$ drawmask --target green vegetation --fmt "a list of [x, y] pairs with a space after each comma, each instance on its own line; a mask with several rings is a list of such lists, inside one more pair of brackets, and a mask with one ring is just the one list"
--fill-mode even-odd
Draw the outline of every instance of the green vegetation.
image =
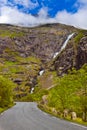
[[1, 112], [7, 108], [13, 105], [13, 88], [16, 86], [12, 83], [14, 82], [11, 82], [11, 81], [7, 79], [2, 76], [0, 76], [0, 112]]
[[84, 36], [85, 30], [79, 30], [78, 34], [77, 35], [74, 40], [75, 40], [76, 43], [79, 43], [80, 39]]
[[[62, 77], [56, 77], [55, 79], [55, 83], [57, 84], [54, 88], [50, 89], [47, 98], [48, 96], [47, 100], [48, 102], [46, 106], [45, 107], [42, 105], [46, 111], [48, 111], [52, 113], [52, 108], [56, 108], [55, 109], [59, 114], [60, 112], [60, 115], [56, 115], [61, 117], [63, 115], [63, 111], [66, 109], [70, 111], [73, 111], [77, 113], [78, 118], [77, 117], [77, 122], [79, 122], [78, 119], [80, 118], [82, 118], [83, 121], [87, 122], [87, 65], [84, 65], [81, 69], [77, 71], [74, 69], [67, 74], [69, 75], [65, 75]], [[67, 119], [71, 119], [69, 114], [69, 118], [68, 116]]]
[[12, 38], [17, 37], [21, 37], [25, 34], [23, 32], [19, 32], [15, 31], [14, 32], [10, 30], [0, 30], [0, 37], [8, 37]]
[[37, 81], [37, 83], [35, 87], [34, 93], [30, 94], [30, 92], [26, 97], [22, 97], [22, 98], [18, 100], [25, 101], [35, 101], [40, 102], [42, 100], [42, 96], [45, 95], [47, 95], [49, 91], [48, 89], [51, 87], [53, 87], [55, 83], [54, 81], [56, 73], [57, 72], [50, 72], [49, 71], [45, 72], [42, 76], [38, 76]]
[[38, 58], [36, 58], [32, 56], [24, 58], [16, 56], [15, 58], [16, 60], [14, 61], [2, 59], [0, 59], [1, 62], [2, 60], [2, 63], [0, 63], [0, 74], [4, 76], [2, 77], [8, 78], [12, 80], [14, 82], [17, 80], [20, 80], [18, 84], [18, 82], [14, 83], [17, 84], [15, 86], [14, 96], [14, 100], [19, 101], [17, 100], [21, 100], [19, 99], [23, 97], [28, 98], [25, 96], [29, 95], [30, 89], [33, 84], [31, 81], [38, 75], [40, 69], [41, 63], [40, 59]]
[[26, 64], [32, 63], [36, 63], [41, 64], [41, 62], [39, 58], [32, 56], [30, 56], [25, 58], [21, 57], [16, 57], [16, 60], [20, 63], [28, 63]]
[[25, 97], [21, 98], [21, 101], [28, 101], [32, 102], [33, 101], [40, 102], [42, 98], [42, 96], [48, 94], [48, 91], [45, 89], [38, 88], [36, 85], [36, 88], [33, 94], [29, 94]]

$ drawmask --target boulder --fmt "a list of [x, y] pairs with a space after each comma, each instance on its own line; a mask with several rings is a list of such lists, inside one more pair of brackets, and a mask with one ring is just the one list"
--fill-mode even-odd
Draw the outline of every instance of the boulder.
[[42, 102], [43, 104], [47, 104], [48, 103], [47, 99], [47, 95], [43, 95], [45, 96], [42, 96]]
[[71, 118], [72, 120], [76, 120], [77, 116], [76, 112], [71, 112]]
[[67, 117], [69, 112], [68, 113], [68, 109], [64, 109], [63, 113], [63, 117], [66, 118]]
[[55, 114], [57, 114], [57, 110], [54, 108], [52, 108], [52, 112]]
[[23, 80], [19, 78], [17, 78], [13, 80], [13, 82], [19, 84], [17, 85], [21, 85], [21, 84]]

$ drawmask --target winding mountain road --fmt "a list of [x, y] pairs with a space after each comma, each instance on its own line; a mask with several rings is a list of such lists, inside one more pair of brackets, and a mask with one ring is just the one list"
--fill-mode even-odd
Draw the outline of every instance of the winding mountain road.
[[14, 107], [6, 111], [2, 114], [0, 116], [0, 130], [87, 130], [87, 127], [79, 125], [66, 121], [59, 119], [43, 112], [39, 109], [37, 108], [37, 104], [35, 103], [19, 102], [14, 106]]

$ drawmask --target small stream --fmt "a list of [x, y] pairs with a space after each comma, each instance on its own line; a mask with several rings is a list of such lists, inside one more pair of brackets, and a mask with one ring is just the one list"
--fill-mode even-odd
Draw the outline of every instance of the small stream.
[[40, 76], [42, 76], [45, 71], [46, 70], [41, 70], [39, 73]]

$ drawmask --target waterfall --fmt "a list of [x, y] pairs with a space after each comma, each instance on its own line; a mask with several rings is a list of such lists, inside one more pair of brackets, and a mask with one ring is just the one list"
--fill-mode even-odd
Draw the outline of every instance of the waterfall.
[[61, 51], [57, 52], [54, 54], [53, 58], [57, 58], [56, 57], [59, 53]]
[[42, 76], [44, 72], [44, 70], [41, 70], [39, 73], [40, 76]]
[[69, 40], [73, 37], [74, 33], [73, 33], [69, 35], [68, 36], [65, 42], [64, 42], [62, 47], [61, 47], [60, 51], [55, 53], [53, 57], [53, 58], [57, 58], [55, 57], [61, 53], [63, 49], [65, 49], [66, 46]]
[[34, 91], [34, 87], [32, 87], [30, 91], [31, 95]]

